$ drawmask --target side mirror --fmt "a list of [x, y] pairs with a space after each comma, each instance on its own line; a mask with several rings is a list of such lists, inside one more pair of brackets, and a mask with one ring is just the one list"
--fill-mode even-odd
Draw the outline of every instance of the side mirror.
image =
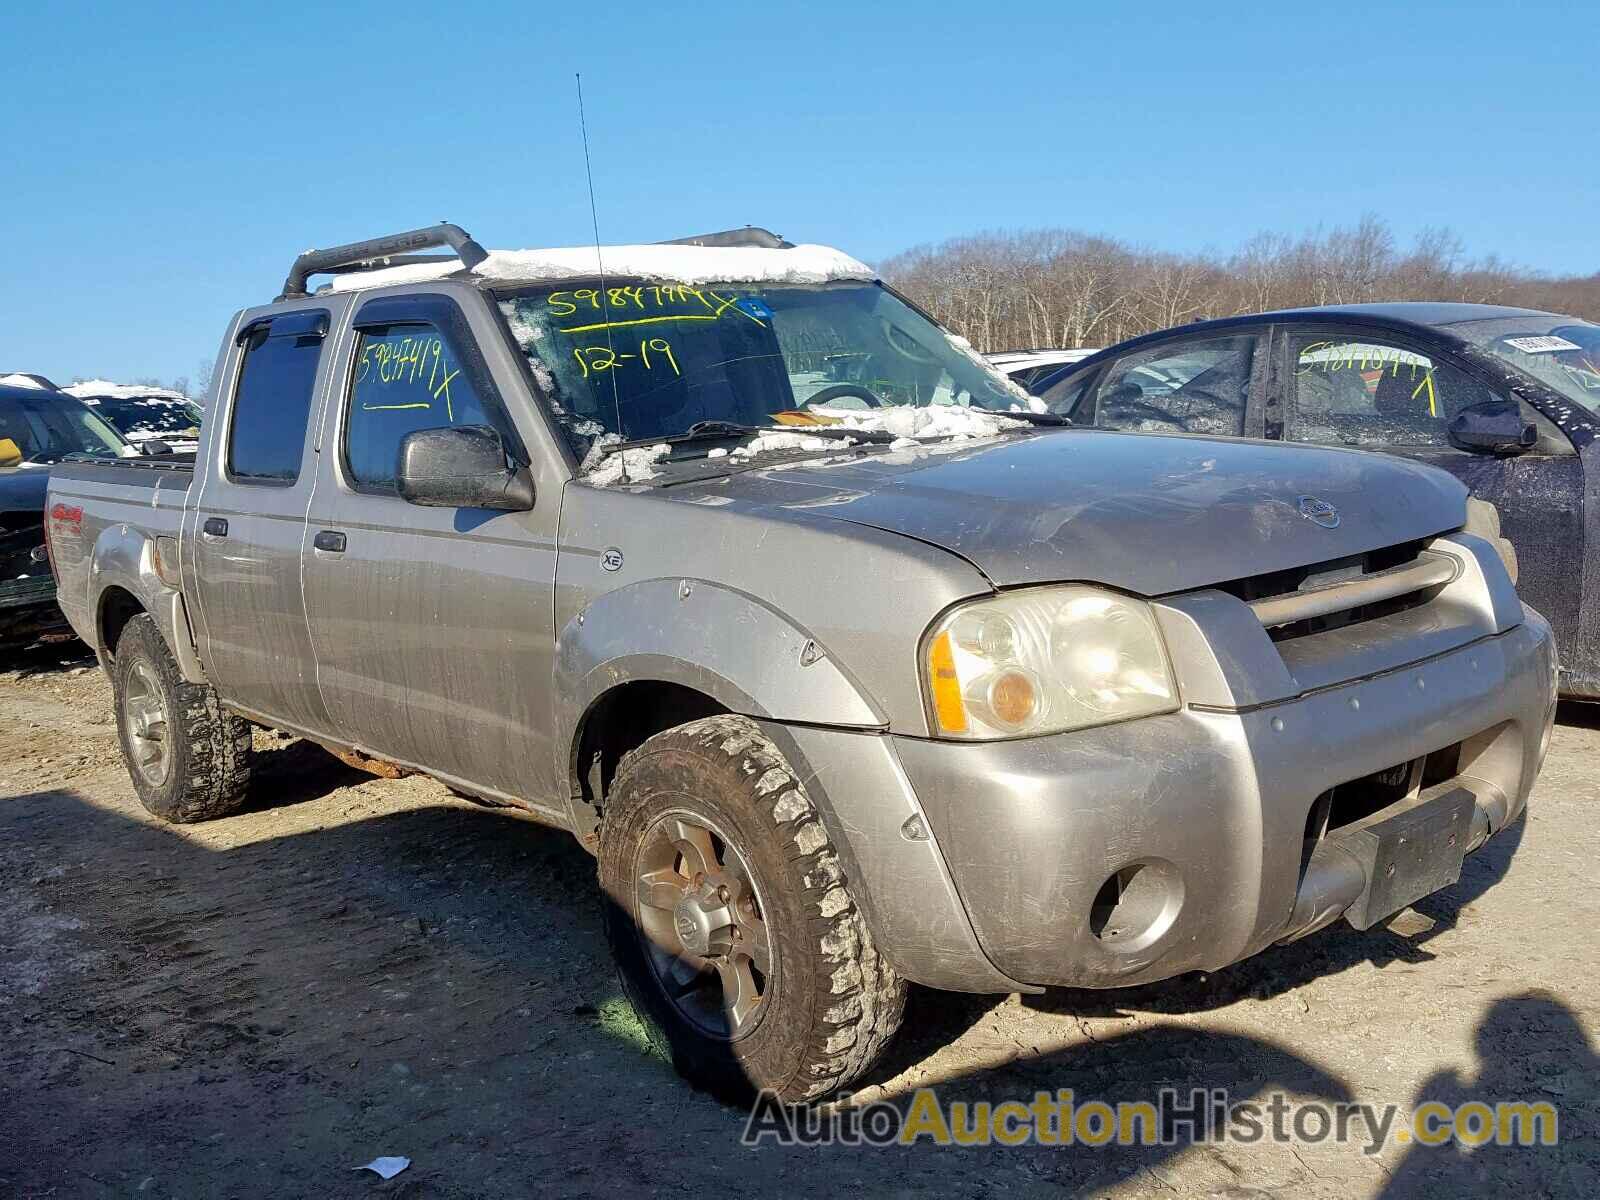
[[170, 455], [175, 453], [174, 449], [168, 442], [158, 439], [149, 439], [139, 444], [140, 453], [145, 456], [153, 456]]
[[534, 507], [534, 486], [528, 469], [508, 466], [502, 439], [495, 429], [482, 425], [426, 429], [413, 432], [402, 438], [398, 454], [396, 477], [399, 495], [408, 502], [422, 506], [475, 508], [526, 512]]
[[1526, 421], [1518, 404], [1508, 400], [1493, 400], [1470, 406], [1460, 411], [1450, 422], [1446, 432], [1450, 443], [1457, 448], [1475, 453], [1514, 454], [1528, 450], [1536, 444], [1538, 437], [1537, 427]]

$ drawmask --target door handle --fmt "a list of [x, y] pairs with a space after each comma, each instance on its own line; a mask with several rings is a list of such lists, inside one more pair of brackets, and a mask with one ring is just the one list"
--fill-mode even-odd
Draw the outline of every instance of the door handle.
[[226, 538], [229, 526], [227, 519], [216, 517], [210, 517], [203, 522], [202, 531], [205, 536], [216, 538]]
[[347, 542], [346, 534], [340, 531], [326, 530], [321, 530], [314, 535], [313, 546], [315, 550], [331, 553], [341, 553], [345, 551]]

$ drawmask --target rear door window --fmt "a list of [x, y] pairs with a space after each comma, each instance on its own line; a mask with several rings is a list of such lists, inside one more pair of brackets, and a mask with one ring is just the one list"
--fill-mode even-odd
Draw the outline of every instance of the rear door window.
[[234, 395], [227, 450], [227, 473], [234, 482], [283, 486], [293, 484], [299, 477], [318, 366], [328, 321], [325, 311], [292, 313], [247, 327], [244, 337], [244, 354]]
[[1259, 334], [1247, 334], [1172, 342], [1124, 356], [1108, 368], [1096, 392], [1094, 424], [1101, 428], [1131, 431], [1243, 436]]

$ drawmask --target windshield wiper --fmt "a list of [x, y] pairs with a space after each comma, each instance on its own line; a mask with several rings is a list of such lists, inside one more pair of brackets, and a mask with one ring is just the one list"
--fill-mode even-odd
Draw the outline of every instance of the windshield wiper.
[[1035, 411], [1014, 411], [1000, 412], [996, 415], [1022, 420], [1038, 426], [1064, 426], [1069, 427], [1075, 425], [1072, 420], [1060, 414], [1049, 412], [1039, 413]]

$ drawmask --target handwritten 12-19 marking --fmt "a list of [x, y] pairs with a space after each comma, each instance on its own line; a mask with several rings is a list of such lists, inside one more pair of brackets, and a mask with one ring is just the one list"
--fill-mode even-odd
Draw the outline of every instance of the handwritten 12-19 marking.
[[[638, 344], [639, 353], [618, 353], [608, 346], [598, 346], [575, 348], [572, 352], [582, 371], [583, 376], [586, 380], [591, 374], [619, 368], [627, 361], [638, 359], [647, 370], [654, 370], [656, 362], [664, 360], [671, 368], [675, 375], [682, 375], [670, 345], [664, 338], [642, 339]], [[657, 356], [653, 361], [652, 352]]]

